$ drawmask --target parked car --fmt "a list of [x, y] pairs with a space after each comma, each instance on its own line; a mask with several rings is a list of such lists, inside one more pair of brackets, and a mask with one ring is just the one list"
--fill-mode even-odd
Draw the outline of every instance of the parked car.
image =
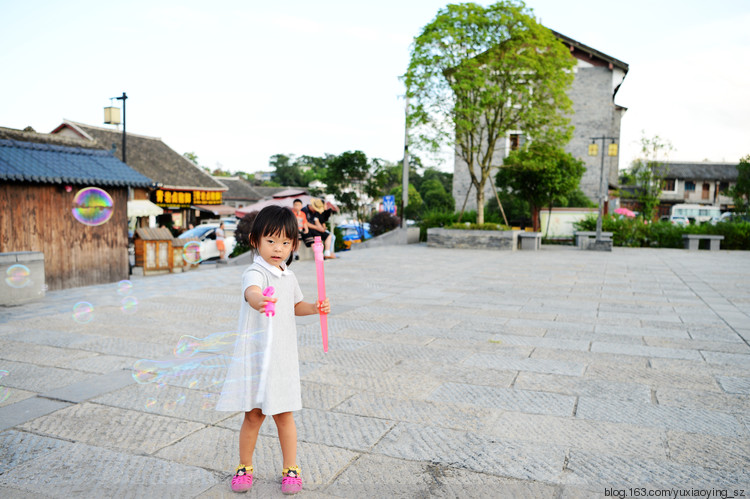
[[[197, 238], [200, 242], [200, 260], [205, 261], [219, 258], [220, 254], [216, 245], [216, 230], [220, 224], [203, 224], [187, 231], [178, 236], [180, 238]], [[226, 250], [225, 257], [231, 254], [236, 244], [235, 236], [229, 234], [225, 230], [225, 244]]]
[[342, 243], [346, 249], [351, 249], [352, 244], [361, 242], [372, 237], [370, 230], [369, 223], [366, 223], [361, 226], [357, 224], [345, 224], [337, 226], [341, 231], [342, 235]]
[[690, 221], [687, 216], [673, 215], [665, 215], [660, 217], [660, 221], [668, 221], [675, 225], [679, 225], [684, 226], [690, 225]]

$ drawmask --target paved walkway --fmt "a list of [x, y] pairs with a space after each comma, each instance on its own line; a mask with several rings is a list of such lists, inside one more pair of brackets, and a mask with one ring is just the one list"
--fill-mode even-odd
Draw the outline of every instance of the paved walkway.
[[[621, 249], [605, 254], [550, 246], [537, 253], [434, 249], [416, 246], [364, 249], [327, 264], [327, 281], [334, 313], [330, 318], [330, 352], [323, 354], [317, 317], [302, 318], [299, 330], [304, 409], [296, 415], [306, 497], [601, 497], [619, 495], [641, 496], [661, 488], [750, 492], [750, 260], [749, 252]], [[232, 497], [227, 481], [237, 462], [239, 416], [213, 410], [225, 366], [218, 354], [199, 364], [176, 366], [163, 383], [135, 384], [131, 369], [139, 358], [174, 362], [173, 349], [182, 334], [201, 338], [234, 329], [241, 267], [215, 266], [190, 273], [134, 279], [131, 294], [139, 304], [122, 309], [117, 284], [48, 293], [41, 303], [0, 310], [0, 385], [0, 455], [0, 497]], [[250, 497], [279, 497], [280, 452], [272, 423], [264, 423], [255, 456], [257, 484]], [[316, 292], [313, 261], [292, 265], [309, 300]], [[91, 302], [94, 316], [82, 315], [72, 318], [75, 303]]]

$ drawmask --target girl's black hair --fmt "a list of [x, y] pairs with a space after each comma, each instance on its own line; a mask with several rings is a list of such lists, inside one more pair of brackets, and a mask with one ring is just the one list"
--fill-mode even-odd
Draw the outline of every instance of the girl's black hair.
[[298, 247], [299, 241], [298, 228], [298, 224], [295, 214], [288, 208], [276, 205], [272, 205], [264, 208], [258, 213], [253, 223], [249, 236], [249, 242], [251, 247], [257, 250], [260, 246], [261, 238], [268, 236], [279, 235], [286, 237], [292, 240], [292, 251], [286, 264], [290, 265], [293, 259], [293, 253]]

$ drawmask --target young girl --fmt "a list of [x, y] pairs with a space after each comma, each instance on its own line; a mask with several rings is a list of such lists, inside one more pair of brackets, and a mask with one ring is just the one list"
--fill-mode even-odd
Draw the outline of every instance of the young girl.
[[[236, 492], [244, 492], [252, 487], [253, 472], [252, 457], [261, 425], [267, 415], [272, 415], [277, 428], [283, 457], [282, 492], [290, 495], [302, 489], [300, 470], [296, 462], [297, 433], [292, 411], [302, 409], [295, 316], [330, 312], [328, 299], [316, 304], [302, 301], [302, 294], [295, 276], [288, 266], [291, 262], [291, 255], [298, 245], [297, 219], [290, 209], [278, 206], [268, 206], [259, 212], [253, 223], [249, 238], [250, 244], [256, 254], [254, 263], [245, 270], [242, 279], [243, 302], [240, 313], [239, 336], [216, 409], [222, 411], [246, 411], [240, 432], [239, 445], [240, 463], [232, 480], [231, 489]], [[262, 401], [257, 401], [260, 369], [265, 351], [267, 320], [263, 314], [267, 302], [275, 303], [275, 315], [273, 319], [273, 334], [266, 385]], [[273, 297], [265, 297], [261, 291], [272, 285], [275, 290]]]

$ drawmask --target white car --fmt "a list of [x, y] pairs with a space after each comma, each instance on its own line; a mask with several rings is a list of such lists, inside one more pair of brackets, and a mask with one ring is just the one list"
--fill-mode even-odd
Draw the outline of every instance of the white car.
[[[219, 258], [220, 254], [216, 245], [216, 231], [220, 224], [202, 224], [179, 235], [178, 238], [197, 238], [200, 242], [200, 260], [203, 261]], [[231, 254], [236, 244], [235, 236], [231, 235], [226, 235], [225, 240], [225, 258]]]

